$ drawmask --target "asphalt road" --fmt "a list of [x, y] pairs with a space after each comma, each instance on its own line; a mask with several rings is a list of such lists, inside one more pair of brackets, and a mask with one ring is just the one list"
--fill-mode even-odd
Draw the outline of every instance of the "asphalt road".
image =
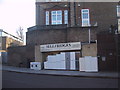
[[3, 88], [118, 88], [118, 81], [117, 79], [113, 79], [99, 78], [95, 78], [79, 77], [73, 77], [63, 76], [59, 76], [43, 75], [29, 74], [21, 73], [11, 72], [3, 71], [2, 78], [2, 84]]

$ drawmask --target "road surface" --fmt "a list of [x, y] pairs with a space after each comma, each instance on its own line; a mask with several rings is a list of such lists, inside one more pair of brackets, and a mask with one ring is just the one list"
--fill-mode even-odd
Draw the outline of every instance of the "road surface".
[[29, 74], [23, 73], [19, 73], [13, 72], [3, 71], [2, 78], [2, 82], [3, 88], [118, 88], [118, 80], [116, 79], [100, 78], [96, 78], [80, 77], [74, 77], [64, 76], [60, 76], [44, 75]]

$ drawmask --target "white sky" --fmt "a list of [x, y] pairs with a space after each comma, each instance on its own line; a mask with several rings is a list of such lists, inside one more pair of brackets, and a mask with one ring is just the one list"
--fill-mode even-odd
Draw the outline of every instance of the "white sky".
[[16, 36], [16, 34], [17, 36], [16, 31], [19, 27], [19, 26], [23, 27], [23, 28], [25, 31], [26, 33], [27, 29], [28, 28], [35, 25], [35, 0], [0, 0], [0, 29], [2, 29], [7, 32]]

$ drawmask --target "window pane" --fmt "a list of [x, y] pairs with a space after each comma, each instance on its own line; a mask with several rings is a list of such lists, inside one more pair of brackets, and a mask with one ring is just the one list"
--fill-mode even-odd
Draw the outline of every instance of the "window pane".
[[56, 15], [52, 15], [52, 20], [55, 21], [56, 19]]
[[62, 18], [61, 14], [60, 16], [59, 14], [57, 17], [57, 20], [61, 20]]
[[85, 9], [81, 11], [84, 13], [88, 13], [88, 9]]
[[83, 20], [82, 22], [82, 26], [89, 26], [89, 21], [87, 20]]
[[61, 15], [62, 13], [62, 11], [57, 11], [57, 14]]
[[88, 19], [88, 13], [83, 13], [83, 19]]
[[62, 22], [61, 21], [57, 21], [57, 24], [62, 24]]
[[56, 15], [56, 11], [52, 11], [52, 15]]
[[87, 25], [88, 24], [88, 20], [83, 20], [84, 25]]
[[52, 22], [52, 24], [56, 24], [56, 22]]

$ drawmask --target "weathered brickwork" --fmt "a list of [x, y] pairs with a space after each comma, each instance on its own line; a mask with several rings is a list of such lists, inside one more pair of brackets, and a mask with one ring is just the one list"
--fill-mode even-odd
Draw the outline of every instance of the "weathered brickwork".
[[66, 35], [66, 30], [64, 29], [62, 30], [37, 30], [29, 32], [27, 32], [27, 42], [28, 46], [30, 44], [36, 45], [45, 44], [55, 43], [59, 43], [66, 42], [66, 37], [65, 33]]
[[19, 67], [29, 67], [29, 65], [31, 61], [35, 61], [34, 52], [34, 46], [18, 46], [16, 47], [12, 47], [8, 48], [8, 65]]
[[66, 2], [58, 3], [41, 3], [37, 2], [36, 5], [36, 25], [45, 25], [45, 11], [48, 10], [62, 10], [64, 8], [65, 10], [65, 8], [69, 10], [69, 17], [68, 15], [69, 21], [69, 25], [73, 27], [75, 25], [81, 26], [81, 9], [82, 9], [86, 8], [90, 10], [90, 21], [91, 25], [94, 25], [97, 21], [97, 23], [99, 27], [99, 31], [106, 30], [108, 30], [109, 26], [113, 24], [113, 26], [116, 22], [117, 24], [116, 11], [117, 2], [75, 2], [77, 3], [72, 2], [64, 3]]
[[100, 33], [97, 35], [98, 43], [97, 47], [98, 51], [98, 55], [99, 59], [98, 57], [99, 61], [99, 70], [104, 71], [102, 70], [107, 71], [116, 71], [118, 66], [117, 63], [117, 51], [116, 53], [117, 47], [116, 46], [117, 44], [115, 39], [116, 39], [118, 38], [114, 38], [117, 36], [111, 33]]
[[[84, 28], [75, 27], [71, 27], [73, 28], [69, 28], [63, 29], [65, 28], [61, 29], [59, 29], [55, 30], [57, 29], [43, 30], [35, 30], [28, 32], [27, 33], [27, 45], [31, 44], [34, 45], [48, 44], [57, 43], [72, 42], [88, 42], [89, 40], [89, 28], [83, 29]], [[96, 39], [97, 27], [93, 28], [92, 27], [90, 34], [92, 35], [90, 35], [91, 37], [91, 41], [95, 41]]]
[[[117, 24], [116, 11], [117, 2], [78, 2], [74, 3], [74, 2], [49, 3], [44, 3], [36, 2], [36, 24], [37, 26], [41, 25], [45, 25], [45, 11], [48, 10], [50, 11], [55, 10], [62, 10], [67, 9], [69, 14], [68, 17], [68, 21], [67, 29], [61, 29], [57, 28], [60, 30], [52, 29], [45, 30], [39, 29], [34, 29], [34, 31], [29, 31], [28, 29], [27, 36], [27, 45], [30, 44], [43, 44], [68, 42], [74, 42], [78, 41], [83, 42], [88, 42], [89, 34], [88, 30], [90, 29], [91, 31], [91, 39], [92, 41], [96, 40], [96, 34], [102, 31], [108, 31], [110, 26], [110, 25], [114, 25]], [[82, 27], [81, 13], [81, 9], [84, 9], [82, 8], [86, 8], [90, 10], [90, 21], [91, 27], [87, 28]], [[62, 28], [62, 25], [61, 26]]]

